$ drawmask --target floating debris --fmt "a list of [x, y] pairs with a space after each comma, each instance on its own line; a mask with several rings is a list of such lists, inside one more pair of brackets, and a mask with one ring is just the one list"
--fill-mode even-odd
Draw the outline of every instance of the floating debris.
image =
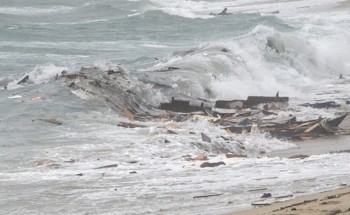
[[32, 97], [31, 96], [30, 101], [39, 102], [37, 101], [42, 101], [42, 97], [36, 96], [37, 97]]
[[216, 167], [222, 165], [227, 165], [223, 162], [215, 162], [211, 163], [209, 162], [205, 162], [200, 165], [201, 168], [212, 167]]
[[33, 119], [32, 122], [36, 121], [37, 120], [47, 122], [52, 124], [61, 125], [64, 123], [61, 121], [59, 121], [55, 119]]
[[29, 75], [26, 75], [25, 77], [20, 80], [17, 84], [18, 85], [20, 85], [26, 83], [29, 79]]
[[6, 97], [9, 99], [13, 99], [22, 98], [22, 96], [20, 95], [13, 95], [15, 96]]
[[270, 193], [265, 193], [259, 198], [268, 198], [272, 197], [272, 194]]
[[146, 127], [146, 126], [138, 124], [126, 122], [120, 122], [119, 121], [118, 126], [128, 128], [137, 128], [142, 127], [140, 128], [145, 127]]
[[243, 155], [233, 154], [225, 154], [226, 158], [247, 158], [247, 155]]
[[211, 143], [211, 138], [206, 135], [207, 134], [201, 133], [202, 141], [205, 142]]
[[294, 155], [289, 157], [291, 159], [304, 159], [309, 157], [309, 155]]
[[331, 101], [327, 101], [329, 102], [323, 102], [310, 104], [310, 103], [301, 104], [300, 106], [309, 107], [317, 109], [322, 109], [335, 108], [339, 108], [340, 106], [340, 104], [335, 103], [337, 102]]
[[224, 195], [221, 193], [217, 194], [212, 194], [206, 195], [196, 196], [192, 197], [195, 199], [200, 198], [205, 198], [219, 196]]
[[98, 169], [111, 168], [118, 167], [118, 164], [110, 164], [112, 165], [108, 165], [95, 168], [93, 169]]
[[37, 161], [36, 160], [36, 165], [39, 166], [46, 166], [51, 165], [57, 163], [53, 160], [49, 159], [42, 159]]

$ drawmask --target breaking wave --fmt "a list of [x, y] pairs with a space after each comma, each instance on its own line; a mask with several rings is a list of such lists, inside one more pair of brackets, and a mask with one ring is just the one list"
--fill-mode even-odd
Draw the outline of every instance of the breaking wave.
[[[322, 36], [307, 33], [303, 33], [303, 29], [285, 32], [281, 32], [272, 27], [262, 25], [258, 25], [254, 30], [244, 36], [230, 40], [205, 43], [193, 49], [176, 53], [171, 57], [147, 69], [141, 71], [154, 78], [156, 82], [169, 85], [187, 95], [194, 97], [222, 99], [245, 98], [250, 95], [275, 95], [279, 90], [282, 95], [299, 96], [304, 86], [316, 86], [327, 78], [335, 79], [341, 74], [349, 74], [350, 68], [348, 57], [350, 53], [350, 38], [347, 32], [338, 30], [337, 34]], [[166, 69], [168, 68], [177, 68], [175, 70], [164, 72], [152, 72]]]
[[200, 18], [205, 19], [215, 17], [210, 14], [216, 14], [220, 12], [225, 8], [227, 8], [229, 13], [255, 13], [257, 12], [266, 14], [271, 13], [285, 15], [296, 14], [294, 13], [300, 12], [309, 11], [313, 9], [318, 8], [330, 7], [330, 5], [336, 5], [342, 0], [334, 1], [319, 1], [315, 0], [307, 1], [289, 1], [288, 3], [284, 2], [273, 2], [266, 0], [261, 0], [252, 2], [242, 1], [199, 1], [177, 0], [148, 0], [148, 5], [147, 9], [156, 10], [160, 10], [167, 14], [172, 15], [179, 16], [187, 18]]
[[8, 84], [7, 88], [10, 90], [15, 89], [21, 87], [23, 87], [23, 85], [18, 84], [21, 80], [27, 76], [29, 77], [29, 85], [37, 84], [41, 84], [49, 82], [50, 80], [54, 80], [55, 76], [60, 73], [64, 70], [68, 70], [68, 68], [66, 67], [59, 67], [53, 64], [48, 64], [46, 65], [40, 65], [36, 66], [33, 70], [29, 72], [24, 74], [20, 74], [15, 77], [13, 77], [11, 81]]

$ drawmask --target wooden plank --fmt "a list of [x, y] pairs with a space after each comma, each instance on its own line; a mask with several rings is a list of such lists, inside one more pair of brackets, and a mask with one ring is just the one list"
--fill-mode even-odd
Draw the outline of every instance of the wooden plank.
[[304, 133], [309, 133], [320, 125], [320, 123], [317, 123], [313, 125], [304, 131]]
[[221, 193], [219, 194], [213, 194], [207, 195], [195, 196], [193, 197], [194, 199], [199, 198], [206, 198], [211, 197], [224, 195]]

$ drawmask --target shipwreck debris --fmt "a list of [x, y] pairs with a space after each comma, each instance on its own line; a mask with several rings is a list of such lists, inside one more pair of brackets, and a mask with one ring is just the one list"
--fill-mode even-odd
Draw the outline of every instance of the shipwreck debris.
[[36, 121], [37, 120], [46, 122], [57, 125], [62, 125], [63, 123], [64, 122], [54, 119], [44, 119], [41, 118], [37, 119], [33, 119], [32, 122]]
[[138, 124], [126, 122], [120, 122], [119, 121], [118, 126], [128, 128], [142, 128], [146, 127], [146, 126]]
[[337, 102], [331, 101], [327, 101], [329, 102], [322, 102], [310, 104], [310, 103], [301, 104], [300, 106], [307, 107], [309, 107], [317, 109], [322, 109], [335, 108], [339, 108], [340, 106], [340, 104], [335, 103]]
[[247, 158], [247, 155], [232, 154], [228, 153], [229, 154], [225, 154], [226, 158]]
[[27, 75], [21, 79], [17, 84], [18, 85], [24, 84], [24, 83], [28, 82], [29, 78], [29, 75]]
[[179, 134], [169, 129], [167, 131], [168, 134]]
[[248, 95], [247, 100], [231, 100], [227, 101], [223, 100], [216, 101], [215, 106], [216, 108], [231, 109], [235, 109], [250, 108], [261, 104], [276, 103], [288, 103], [289, 99], [289, 97], [279, 97], [277, 92], [275, 97], [255, 96], [249, 96]]
[[228, 10], [229, 9], [225, 8], [219, 13], [210, 13], [210, 15], [217, 16], [224, 16], [232, 14], [227, 12]]
[[129, 109], [125, 108], [123, 109], [123, 113], [127, 116], [129, 120], [134, 120], [134, 115]]
[[201, 198], [205, 198], [219, 196], [224, 195], [221, 193], [217, 194], [212, 194], [206, 195], [194, 196], [193, 199]]
[[211, 163], [209, 162], [205, 162], [200, 165], [201, 168], [212, 167], [216, 167], [222, 165], [227, 165], [223, 162], [215, 162]]
[[212, 143], [211, 142], [211, 138], [202, 132], [201, 135], [203, 143], [204, 142]]
[[294, 156], [290, 156], [289, 159], [304, 159], [310, 157], [309, 155], [292, 155]]
[[[105, 70], [95, 67], [84, 67], [77, 71], [72, 72], [62, 71], [59, 78], [74, 92], [78, 90], [84, 92], [87, 97], [96, 100], [98, 104], [103, 104], [120, 114], [126, 116], [130, 121], [141, 122], [151, 121], [164, 123], [167, 122], [182, 122], [189, 121], [206, 120], [218, 126], [223, 129], [230, 135], [235, 134], [260, 133], [269, 135], [274, 138], [292, 140], [350, 133], [350, 131], [340, 127], [347, 114], [333, 119], [327, 118], [317, 118], [313, 120], [299, 121], [295, 115], [284, 116], [279, 112], [288, 108], [289, 97], [281, 97], [278, 91], [275, 96], [248, 96], [246, 100], [219, 100], [215, 101], [199, 98], [192, 98], [179, 93], [170, 94], [171, 98], [170, 102], [160, 103], [159, 105], [151, 104], [144, 100], [141, 86], [150, 82], [142, 82], [134, 79], [121, 69], [109, 70]], [[341, 106], [335, 102], [322, 102], [301, 104], [301, 106], [316, 108], [336, 108]], [[141, 128], [146, 126], [138, 123], [124, 122], [119, 122], [118, 126], [129, 128]], [[213, 142], [207, 134], [201, 133], [202, 141], [199, 145]], [[181, 68], [176, 67], [167, 67], [165, 71], [174, 71]], [[176, 134], [170, 127], [165, 126], [167, 133]], [[169, 90], [168, 86], [159, 86], [160, 88]], [[221, 152], [225, 153], [232, 152], [226, 150]], [[131, 85], [137, 86], [133, 89]]]
[[201, 106], [190, 105], [190, 101], [179, 100], [175, 100], [173, 96], [172, 99], [170, 103], [161, 103], [161, 105], [157, 108], [164, 110], [168, 110], [176, 112], [182, 112], [187, 113], [192, 112], [203, 111], [204, 104], [202, 103], [201, 102]]
[[118, 167], [118, 164], [110, 164], [112, 165], [107, 165], [94, 168], [95, 169], [99, 169], [112, 168]]
[[199, 160], [203, 161], [204, 160], [208, 160], [208, 158], [206, 154], [205, 153], [201, 153], [197, 155], [194, 159], [195, 160]]
[[242, 109], [244, 105], [245, 100], [234, 100], [230, 101], [218, 100], [215, 104], [215, 108], [230, 109]]
[[265, 193], [259, 198], [268, 198], [272, 197], [272, 194], [270, 193]]
[[247, 100], [244, 103], [244, 107], [250, 107], [255, 106], [260, 104], [273, 103], [288, 103], [289, 99], [289, 97], [280, 97], [279, 98], [278, 93], [276, 97], [272, 97], [256, 96], [248, 96]]

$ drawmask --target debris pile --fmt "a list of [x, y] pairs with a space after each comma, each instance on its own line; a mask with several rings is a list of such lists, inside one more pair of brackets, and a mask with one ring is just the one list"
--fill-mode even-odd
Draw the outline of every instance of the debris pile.
[[[144, 83], [132, 78], [121, 68], [105, 71], [96, 67], [87, 68], [83, 67], [78, 71], [70, 73], [64, 71], [55, 79], [62, 79], [66, 85], [72, 89], [72, 92], [80, 91], [94, 99], [105, 104], [117, 112], [125, 116], [132, 121], [160, 121], [165, 122], [169, 121], [182, 122], [190, 119], [199, 118], [204, 118], [226, 130], [228, 133], [239, 134], [250, 132], [265, 132], [276, 138], [281, 139], [296, 140], [306, 138], [349, 133], [349, 131], [338, 127], [342, 122], [347, 119], [348, 114], [346, 113], [334, 119], [324, 118], [319, 118], [307, 121], [299, 121], [296, 116], [281, 117], [279, 113], [282, 110], [288, 108], [289, 97], [280, 97], [278, 92], [275, 96], [270, 97], [262, 96], [250, 96], [245, 100], [211, 101], [195, 98], [189, 98], [188, 100], [171, 98], [170, 102], [162, 103], [158, 106], [148, 104], [143, 98], [140, 91], [135, 90], [130, 83], [136, 83], [141, 88]], [[332, 101], [311, 104], [309, 103], [299, 105], [312, 108], [338, 108], [340, 105]], [[125, 122], [120, 122], [118, 125], [129, 128], [146, 127], [139, 123]], [[210, 142], [210, 138], [202, 134], [203, 141]]]

